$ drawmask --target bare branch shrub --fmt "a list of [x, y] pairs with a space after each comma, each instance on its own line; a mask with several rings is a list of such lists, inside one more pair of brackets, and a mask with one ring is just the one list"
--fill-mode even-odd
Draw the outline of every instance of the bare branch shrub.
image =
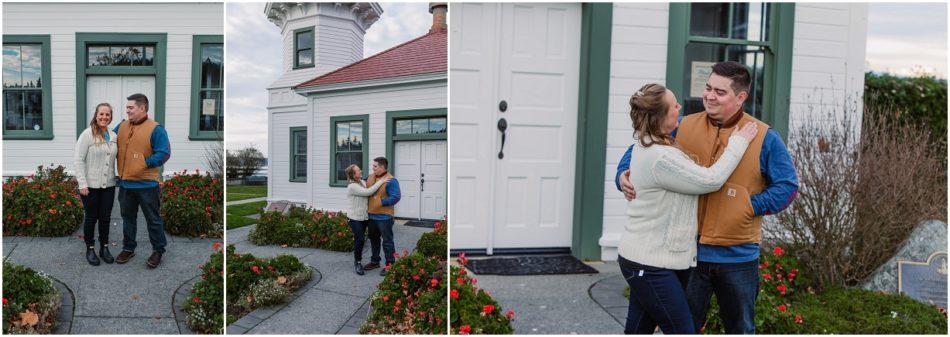
[[205, 146], [204, 160], [209, 173], [217, 177], [223, 177], [225, 163], [223, 141], [214, 141]]
[[790, 129], [789, 151], [797, 170], [800, 186], [796, 200], [774, 220], [764, 224], [767, 242], [785, 247], [800, 260], [818, 288], [833, 286], [853, 286], [865, 280], [902, 247], [915, 227], [924, 220], [939, 219], [946, 221], [947, 203], [947, 168], [943, 146], [929, 143], [931, 138], [927, 128], [906, 123], [898, 124], [876, 117], [882, 114], [867, 112], [878, 107], [866, 107], [862, 122], [853, 105], [845, 103], [845, 108], [823, 108], [809, 107], [809, 117]]

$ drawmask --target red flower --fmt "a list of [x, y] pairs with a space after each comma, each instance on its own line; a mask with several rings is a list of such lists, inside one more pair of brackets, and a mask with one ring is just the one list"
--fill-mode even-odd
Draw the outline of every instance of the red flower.
[[388, 302], [389, 298], [389, 296], [388, 295], [384, 295], [382, 298], [384, 302]]
[[216, 251], [220, 249], [222, 245], [220, 242], [217, 242], [213, 244], [212, 248]]
[[798, 313], [795, 317], [795, 323], [802, 324], [803, 324], [803, 317], [799, 314]]
[[195, 303], [199, 303], [201, 302], [199, 297], [195, 297], [194, 299], [193, 297], [193, 302]]
[[772, 275], [768, 273], [764, 274], [763, 275], [763, 279], [766, 280], [770, 280], [772, 279]]
[[470, 325], [464, 325], [459, 328], [459, 334], [466, 335], [471, 333], [471, 329]]
[[55, 215], [59, 212], [55, 209], [49, 209], [48, 212], [53, 215]]
[[514, 318], [515, 314], [513, 311], [514, 310], [508, 310], [505, 316], [510, 320]]
[[430, 281], [430, 286], [433, 287], [433, 288], [438, 286], [439, 282], [436, 278], [432, 278]]
[[267, 268], [269, 271], [274, 271], [274, 267], [273, 269], [272, 265], [268, 265]]
[[485, 315], [489, 314], [493, 312], [495, 308], [494, 307], [492, 304], [488, 304], [483, 307], [483, 314]]
[[418, 275], [413, 275], [412, 278], [415, 282], [416, 281], [420, 280], [421, 277]]
[[260, 268], [257, 266], [252, 266], [251, 269], [255, 274], [260, 274]]
[[777, 246], [773, 251], [774, 254], [780, 256], [784, 254], [784, 250], [780, 247]]
[[779, 273], [776, 274], [776, 278], [779, 282], [780, 281], [783, 279], [783, 274]]
[[778, 291], [783, 295], [785, 295], [787, 290], [787, 286], [783, 284], [782, 284], [776, 287], [777, 292]]
[[402, 303], [401, 299], [397, 299], [395, 303], [396, 306], [398, 306], [402, 304]]
[[786, 312], [787, 310], [787, 306], [785, 304], [781, 304], [776, 308], [781, 312]]
[[7, 305], [8, 303], [8, 299], [6, 298], [2, 298], [2, 301], [3, 305]]
[[458, 290], [454, 289], [452, 291], [451, 289], [450, 295], [452, 299], [457, 299], [459, 298], [459, 294]]
[[458, 278], [457, 279], [457, 283], [460, 285], [462, 285], [466, 283], [464, 279], [460, 277]]
[[72, 206], [72, 202], [68, 200], [67, 200], [65, 204], [68, 206]]
[[52, 193], [50, 195], [50, 199], [56, 199], [57, 195], [58, 194]]

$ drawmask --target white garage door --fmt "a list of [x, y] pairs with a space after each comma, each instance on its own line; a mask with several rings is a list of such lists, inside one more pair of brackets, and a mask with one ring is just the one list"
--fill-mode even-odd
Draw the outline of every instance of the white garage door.
[[[506, 4], [460, 3], [451, 7], [453, 22], [450, 51], [452, 59], [451, 78], [452, 196], [451, 237], [453, 249], [482, 249], [515, 248], [570, 247], [571, 243], [579, 70], [581, 4]], [[497, 125], [503, 120], [507, 127], [503, 133]]]

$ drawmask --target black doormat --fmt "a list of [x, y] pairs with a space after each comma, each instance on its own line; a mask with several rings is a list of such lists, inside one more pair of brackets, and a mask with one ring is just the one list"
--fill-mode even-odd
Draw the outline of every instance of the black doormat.
[[510, 257], [499, 257], [483, 259], [470, 259], [466, 267], [473, 272], [480, 275], [542, 275], [565, 274], [597, 274], [597, 270], [585, 264], [576, 258], [570, 255], [559, 255], [555, 256], [532, 256]]
[[435, 222], [437, 221], [425, 220], [410, 220], [405, 223], [406, 226], [416, 227], [429, 228], [434, 228], [435, 226]]

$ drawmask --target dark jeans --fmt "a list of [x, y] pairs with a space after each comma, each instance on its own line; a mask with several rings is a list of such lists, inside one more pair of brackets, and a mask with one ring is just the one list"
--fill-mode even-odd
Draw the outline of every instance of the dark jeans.
[[147, 223], [147, 228], [150, 242], [154, 252], [165, 253], [166, 239], [164, 231], [164, 224], [160, 215], [160, 187], [153, 187], [151, 188], [138, 188], [134, 189], [120, 188], [119, 193], [120, 210], [123, 220], [123, 251], [134, 252], [137, 245], [136, 239], [138, 209], [141, 208]]
[[115, 187], [109, 187], [105, 188], [88, 188], [89, 193], [85, 196], [80, 195], [85, 213], [84, 220], [84, 240], [87, 246], [95, 246], [95, 239], [96, 226], [98, 223], [99, 241], [100, 245], [107, 245], [109, 242], [109, 226], [115, 198]]
[[382, 244], [383, 252], [385, 255], [386, 265], [391, 264], [395, 262], [395, 247], [393, 239], [394, 235], [393, 233], [394, 219], [390, 218], [385, 220], [368, 220], [371, 225], [371, 230], [370, 234], [372, 237], [372, 228], [375, 228], [382, 237]]
[[619, 257], [618, 262], [622, 273], [630, 288], [630, 297], [624, 334], [653, 334], [658, 324], [664, 334], [693, 334], [697, 332], [690, 312], [685, 290], [689, 277], [689, 270], [674, 270], [647, 266]]
[[715, 294], [718, 302], [720, 315], [727, 334], [755, 334], [755, 304], [759, 288], [759, 280], [758, 260], [740, 263], [720, 263], [698, 262], [696, 267], [692, 269], [687, 292], [690, 308], [696, 324], [697, 330], [704, 324], [710, 304], [711, 294]]
[[369, 225], [369, 220], [362, 221], [349, 219], [349, 224], [354, 236], [354, 262], [361, 262], [366, 236], [367, 229], [369, 229], [369, 238], [371, 245], [372, 253], [370, 262], [379, 263], [381, 259], [380, 254], [381, 245], [379, 232]]

